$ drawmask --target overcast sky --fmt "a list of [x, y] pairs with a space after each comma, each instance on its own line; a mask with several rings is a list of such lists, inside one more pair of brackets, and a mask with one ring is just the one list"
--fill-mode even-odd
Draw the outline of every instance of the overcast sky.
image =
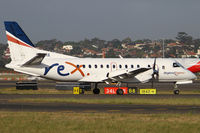
[[200, 37], [200, 0], [0, 0], [0, 42], [5, 43], [6, 41], [4, 26], [3, 21], [17, 21], [23, 29], [28, 35], [31, 40], [35, 43], [41, 40], [46, 40], [55, 38], [62, 41], [79, 41], [86, 38], [90, 39], [96, 37], [106, 40], [119, 39], [123, 39], [130, 36], [132, 40], [147, 38], [153, 39], [170, 38], [174, 38], [179, 31], [183, 31], [195, 37]]

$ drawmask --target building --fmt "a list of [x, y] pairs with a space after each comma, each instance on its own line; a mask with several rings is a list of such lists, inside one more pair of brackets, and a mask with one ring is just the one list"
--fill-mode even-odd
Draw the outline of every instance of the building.
[[73, 50], [73, 46], [71, 45], [65, 45], [61, 48], [64, 50], [68, 52], [71, 52], [69, 51]]

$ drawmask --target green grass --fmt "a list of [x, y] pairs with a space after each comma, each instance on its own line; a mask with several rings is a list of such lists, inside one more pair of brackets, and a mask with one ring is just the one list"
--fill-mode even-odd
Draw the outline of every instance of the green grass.
[[193, 105], [200, 106], [200, 98], [161, 98], [139, 98], [122, 98], [106, 98], [102, 99], [96, 98], [91, 99], [89, 98], [78, 98], [74, 97], [76, 98], [34, 98], [30, 98], [14, 99], [7, 100], [10, 102], [21, 102], [38, 103], [76, 103], [94, 104], [134, 104], [151, 105]]
[[196, 133], [200, 131], [200, 114], [134, 114], [100, 113], [78, 113], [56, 112], [0, 112], [0, 132], [3, 133], [63, 133], [121, 133], [179, 133], [177, 132], [186, 133]]

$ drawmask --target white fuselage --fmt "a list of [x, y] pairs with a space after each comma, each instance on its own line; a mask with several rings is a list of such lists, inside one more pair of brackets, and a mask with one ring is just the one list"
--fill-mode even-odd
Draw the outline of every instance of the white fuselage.
[[[144, 59], [146, 58], [141, 59], [137, 58], [138, 59], [131, 59], [105, 58], [107, 59], [99, 58], [72, 58], [64, 59], [45, 57], [45, 58], [41, 64], [42, 65], [37, 66], [27, 67], [21, 67], [17, 68], [17, 70], [24, 71], [29, 73], [33, 73], [39, 76], [50, 79], [60, 81], [78, 81], [86, 77], [92, 77], [93, 79], [93, 75], [104, 76], [105, 78], [107, 74], [118, 70], [126, 70], [143, 68], [147, 68], [151, 69], [153, 65], [154, 61], [154, 59], [153, 58], [149, 59]], [[173, 63], [177, 63], [173, 60], [157, 59], [156, 64], [156, 68], [159, 72], [159, 82], [174, 82], [187, 80], [191, 80], [197, 78], [191, 72], [180, 66], [173, 66]], [[122, 82], [137, 82], [139, 81], [135, 78], [129, 78], [131, 79], [122, 80]], [[150, 77], [152, 73], [149, 73]]]

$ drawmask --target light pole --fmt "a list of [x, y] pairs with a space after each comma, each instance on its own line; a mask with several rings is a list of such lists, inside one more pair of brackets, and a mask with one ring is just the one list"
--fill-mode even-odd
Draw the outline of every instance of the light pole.
[[162, 48], [163, 54], [163, 58], [165, 58], [165, 54], [164, 43], [164, 39], [162, 39], [162, 43], [163, 49]]

